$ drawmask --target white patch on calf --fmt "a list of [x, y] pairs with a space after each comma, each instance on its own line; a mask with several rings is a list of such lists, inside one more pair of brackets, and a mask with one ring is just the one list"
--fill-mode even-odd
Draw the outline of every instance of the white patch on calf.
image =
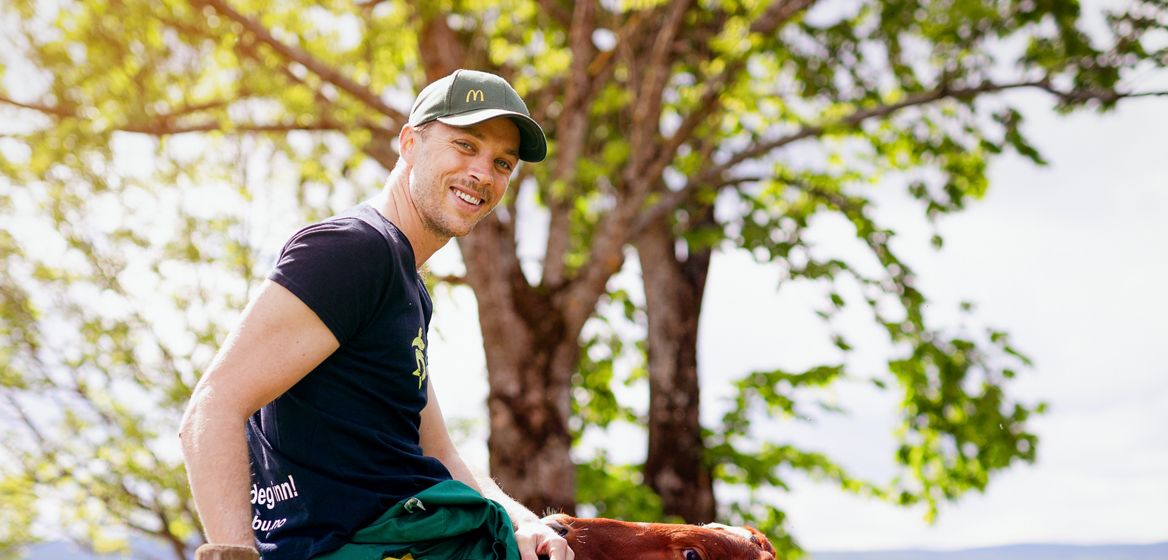
[[701, 526], [701, 527], [712, 529], [723, 530], [753, 543], [753, 536], [751, 532], [744, 528], [740, 527], [734, 527], [716, 523], [712, 523]]

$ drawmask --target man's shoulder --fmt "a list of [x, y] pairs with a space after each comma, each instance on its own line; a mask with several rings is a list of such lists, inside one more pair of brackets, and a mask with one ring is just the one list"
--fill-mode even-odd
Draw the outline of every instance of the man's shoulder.
[[358, 207], [302, 227], [293, 237], [302, 236], [306, 234], [322, 233], [333, 233], [357, 238], [364, 237], [378, 237], [380, 232]]
[[304, 244], [328, 246], [331, 250], [345, 251], [385, 251], [387, 244], [394, 253], [397, 253], [396, 242], [374, 219], [379, 217], [374, 209], [372, 217], [359, 207], [303, 227], [290, 237], [288, 247]]
[[368, 204], [363, 203], [320, 223], [333, 223], [335, 228], [343, 228], [354, 236], [361, 236], [367, 241], [374, 239], [379, 239], [389, 246], [390, 251], [396, 255], [407, 257], [412, 262], [413, 257], [412, 246], [403, 233], [377, 210]]
[[346, 213], [331, 217], [304, 227], [292, 235], [285, 244], [277, 261], [273, 275], [300, 278], [306, 273], [331, 275], [337, 273], [369, 275], [380, 277], [400, 275], [413, 260], [407, 249], [403, 249], [382, 231], [359, 216]]

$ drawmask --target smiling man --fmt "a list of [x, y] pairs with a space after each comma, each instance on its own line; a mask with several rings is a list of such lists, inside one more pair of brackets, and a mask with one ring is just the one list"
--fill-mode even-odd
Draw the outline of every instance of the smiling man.
[[427, 336], [432, 304], [417, 269], [453, 237], [465, 235], [501, 201], [518, 160], [540, 162], [546, 155], [546, 139], [519, 96], [501, 77], [461, 69], [425, 87], [400, 134], [400, 157], [382, 192], [369, 201], [342, 214], [300, 230], [286, 244], [277, 263], [195, 389], [180, 432], [192, 490], [209, 544], [256, 547], [264, 559], [506, 558], [570, 560], [573, 556], [564, 539], [543, 525], [533, 513], [504, 494], [490, 478], [473, 476], [451, 441], [428, 377]]

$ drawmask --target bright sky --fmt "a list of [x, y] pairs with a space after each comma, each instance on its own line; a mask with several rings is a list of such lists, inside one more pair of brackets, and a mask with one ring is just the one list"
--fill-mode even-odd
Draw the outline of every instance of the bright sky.
[[[1135, 100], [1111, 115], [1054, 116], [1045, 97], [1023, 96], [1030, 135], [1051, 165], [1042, 169], [1011, 155], [992, 165], [992, 186], [987, 198], [940, 222], [946, 248], [932, 251], [922, 213], [895, 184], [878, 188], [879, 216], [899, 232], [897, 247], [919, 274], [921, 287], [934, 300], [932, 320], [957, 327], [959, 301], [977, 303], [969, 328], [996, 327], [1010, 332], [1016, 345], [1036, 362], [1008, 391], [1025, 402], [1046, 401], [1050, 410], [1030, 424], [1040, 437], [1038, 461], [997, 475], [984, 495], [971, 495], [944, 507], [935, 526], [923, 523], [923, 509], [906, 510], [849, 495], [799, 476], [793, 477], [792, 493], [772, 495], [787, 510], [795, 536], [809, 549], [956, 548], [1027, 542], [1094, 543], [1141, 543], [1168, 540], [1168, 293], [1163, 288], [1168, 272], [1168, 143], [1162, 141], [1168, 106], [1162, 99]], [[823, 326], [812, 312], [821, 303], [814, 291], [794, 284], [777, 292], [778, 268], [756, 264], [748, 254], [737, 252], [715, 257], [703, 312], [699, 351], [706, 422], [719, 416], [728, 381], [755, 369], [804, 367], [833, 357]], [[812, 426], [778, 421], [771, 436], [827, 452], [858, 474], [881, 480], [892, 471], [894, 399], [858, 385], [836, 388], [831, 395], [852, 414], [825, 419]], [[474, 305], [467, 289], [439, 293], [432, 339], [432, 372], [447, 415], [485, 423], [485, 379]], [[850, 326], [860, 368], [880, 367], [881, 337], [857, 314], [841, 319]], [[592, 442], [636, 461], [645, 444], [635, 430], [617, 430]], [[847, 229], [830, 220], [817, 225], [815, 239], [824, 251], [846, 250], [853, 242]], [[474, 462], [485, 462], [484, 447], [472, 436], [463, 450]]]
[[[1104, 119], [1084, 115], [1061, 120], [1042, 110], [1028, 111], [1033, 138], [1052, 164], [1044, 170], [1015, 158], [1002, 159], [992, 170], [993, 186], [986, 200], [941, 223], [947, 246], [940, 254], [930, 250], [918, 212], [891, 197], [881, 213], [902, 233], [902, 250], [919, 273], [923, 289], [934, 298], [938, 318], [952, 317], [958, 301], [968, 299], [978, 304], [976, 320], [1011, 332], [1016, 343], [1035, 360], [1035, 368], [1023, 375], [1010, 394], [1050, 403], [1050, 412], [1032, 423], [1040, 438], [1039, 458], [1035, 466], [1020, 466], [994, 480], [984, 496], [970, 496], [943, 511], [936, 526], [923, 526], [919, 509], [907, 511], [841, 495], [812, 483], [802, 483], [780, 501], [788, 508], [795, 534], [810, 548], [960, 547], [1022, 542], [1144, 542], [1168, 539], [1168, 357], [1168, 296], [1161, 287], [1168, 272], [1168, 149], [1151, 123], [1168, 123], [1168, 103], [1144, 100]], [[735, 272], [745, 259], [729, 256], [717, 263], [703, 326], [738, 324], [734, 312], [753, 301], [776, 312], [737, 315], [774, 319], [745, 323], [740, 330], [706, 328], [702, 341], [704, 366], [736, 358], [724, 348], [773, 348], [768, 352], [753, 352], [744, 361], [798, 362], [800, 350], [824, 344], [815, 338], [815, 323], [801, 320], [806, 308], [795, 298], [775, 297], [767, 274]], [[797, 434], [796, 440], [816, 444], [843, 457], [848, 466], [877, 476], [890, 466], [890, 401], [868, 397], [850, 419], [833, 420]], [[730, 278], [745, 279], [742, 286], [726, 290]]]

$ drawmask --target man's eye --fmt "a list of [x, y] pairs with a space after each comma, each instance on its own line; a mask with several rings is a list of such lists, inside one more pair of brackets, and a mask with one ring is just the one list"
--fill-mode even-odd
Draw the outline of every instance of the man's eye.
[[512, 170], [512, 166], [509, 161], [503, 160], [497, 160], [497, 165], [498, 165], [503, 169], [507, 171], [511, 171]]
[[472, 147], [469, 143], [462, 141], [456, 141], [456, 144], [460, 147], [464, 149], [470, 150]]

